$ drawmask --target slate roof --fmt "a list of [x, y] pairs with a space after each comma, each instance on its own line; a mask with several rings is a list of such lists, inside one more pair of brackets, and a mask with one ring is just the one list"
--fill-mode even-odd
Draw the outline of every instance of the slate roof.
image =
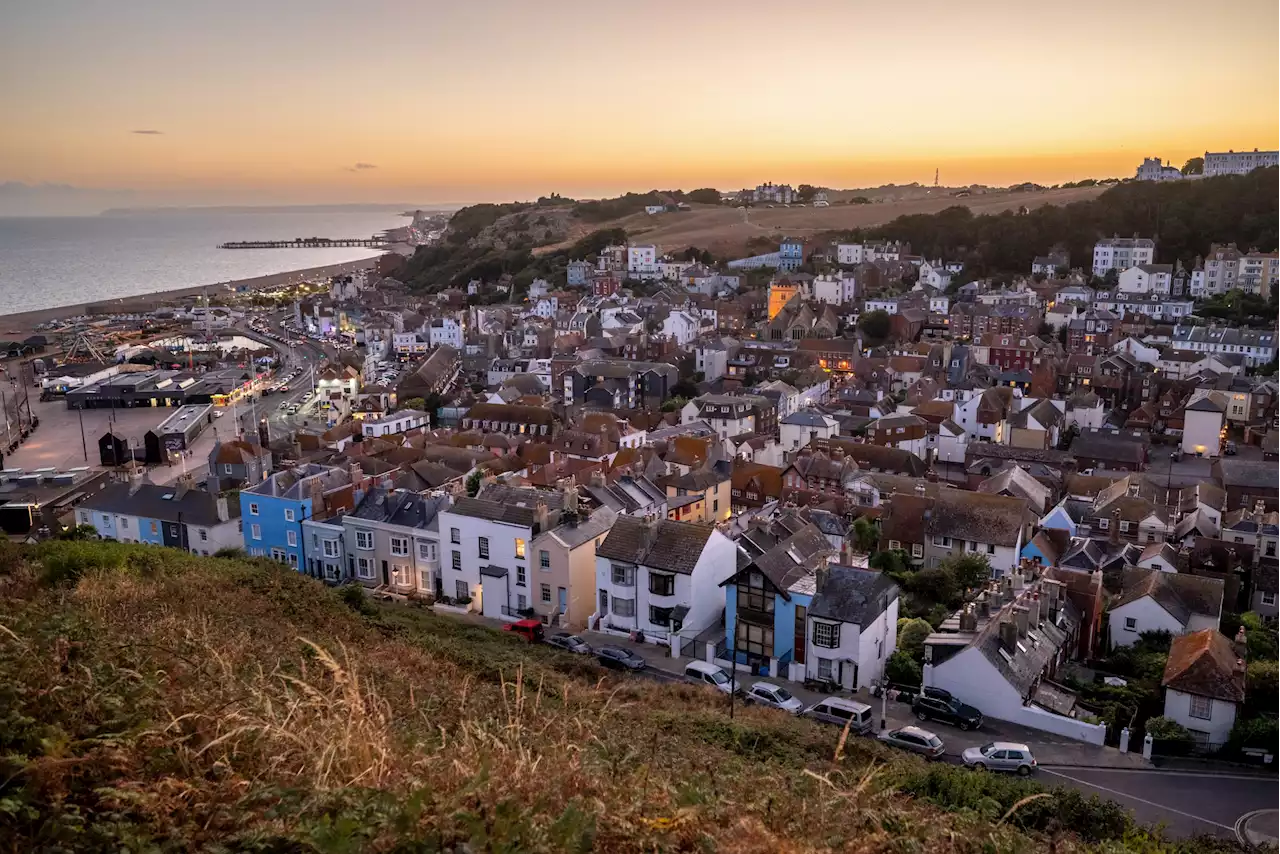
[[1215, 629], [1207, 629], [1173, 638], [1162, 682], [1163, 687], [1187, 693], [1233, 703], [1243, 702], [1245, 695], [1245, 673], [1243, 668], [1237, 668], [1238, 659], [1231, 641]]
[[821, 427], [826, 426], [828, 421], [829, 417], [821, 413], [811, 410], [803, 409], [792, 413], [779, 421], [779, 424]]
[[895, 582], [888, 576], [876, 571], [841, 565], [831, 565], [826, 580], [821, 589], [815, 593], [808, 610], [808, 616], [865, 626], [874, 621], [899, 596], [899, 590]]
[[558, 491], [541, 490], [524, 487], [514, 487], [498, 484], [491, 484], [483, 489], [476, 497], [459, 497], [448, 511], [455, 514], [528, 527], [532, 527], [536, 520], [536, 504], [545, 504], [549, 513], [548, 524], [554, 524], [558, 518], [558, 513], [563, 507], [564, 494]]
[[[217, 496], [201, 489], [190, 489], [180, 496], [178, 485], [141, 484], [132, 494], [128, 483], [113, 483], [94, 493], [79, 505], [83, 509], [168, 522], [181, 522], [199, 527], [212, 527], [222, 523], [218, 516]], [[240, 502], [227, 501], [228, 519], [240, 517]]]
[[1223, 579], [1133, 567], [1124, 570], [1121, 580], [1121, 595], [1112, 605], [1113, 609], [1149, 596], [1167, 612], [1185, 626], [1194, 613], [1218, 619], [1221, 613], [1224, 587]]
[[1224, 488], [1236, 487], [1251, 488], [1266, 488], [1274, 491], [1280, 488], [1280, 475], [1274, 462], [1257, 461], [1238, 458], [1222, 458], [1216, 464], [1217, 474]]
[[1146, 443], [1133, 437], [1103, 432], [1087, 431], [1077, 435], [1072, 442], [1069, 453], [1076, 457], [1133, 464], [1141, 464], [1146, 458]]
[[1039, 624], [1031, 624], [1028, 619], [1028, 628], [1041, 637], [1037, 643], [1029, 636], [1018, 638], [1023, 647], [1009, 650], [1010, 656], [1008, 660], [1001, 654], [1001, 644], [998, 626], [1007, 615], [1011, 620], [1012, 604], [1001, 611], [1001, 617], [992, 616], [981, 629], [975, 644], [987, 660], [1019, 693], [1021, 697], [1028, 698], [1036, 681], [1043, 675], [1049, 662], [1056, 657], [1069, 636], [1068, 628], [1079, 621], [1079, 612], [1069, 598], [1063, 600], [1057, 623], [1048, 620], [1047, 608], [1042, 605]]
[[390, 490], [383, 487], [377, 487], [369, 492], [349, 515], [356, 518], [413, 528], [424, 528], [434, 521], [441, 510], [449, 508], [448, 496], [426, 496], [404, 490]]
[[710, 527], [662, 519], [652, 523], [652, 530], [647, 529], [645, 520], [627, 516], [619, 516], [603, 542], [597, 549], [597, 556], [645, 566], [662, 571], [684, 574], [691, 574], [714, 530]]
[[[823, 555], [830, 555], [834, 549], [816, 525], [808, 523], [751, 560], [739, 573], [747, 571], [754, 567], [767, 577], [774, 587], [786, 597], [796, 584], [807, 579], [810, 586], [819, 560]], [[724, 583], [731, 583], [736, 576]]]

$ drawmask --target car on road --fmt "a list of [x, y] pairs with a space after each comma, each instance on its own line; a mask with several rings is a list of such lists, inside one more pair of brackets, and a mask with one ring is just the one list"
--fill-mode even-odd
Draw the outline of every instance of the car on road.
[[934, 720], [953, 725], [964, 731], [981, 728], [983, 716], [979, 710], [954, 698], [941, 698], [934, 696], [917, 696], [912, 704], [912, 711], [920, 721]]
[[746, 693], [745, 700], [749, 703], [755, 703], [784, 711], [794, 715], [800, 715], [805, 709], [804, 704], [783, 687], [766, 682], [757, 682], [750, 687]]
[[718, 691], [728, 694], [733, 692], [733, 679], [721, 668], [703, 661], [691, 661], [684, 670], [684, 677], [688, 681], [714, 688]]
[[980, 747], [972, 747], [963, 751], [962, 758], [965, 765], [976, 770], [986, 770], [1012, 772], [1026, 777], [1035, 771], [1037, 764], [1028, 746], [1024, 744], [1007, 742], [992, 742]]
[[593, 650], [587, 642], [579, 636], [564, 632], [559, 632], [545, 638], [545, 643], [576, 654], [591, 654]]
[[544, 638], [544, 629], [540, 620], [534, 619], [524, 619], [503, 625], [503, 631], [516, 635], [531, 643], [541, 642]]
[[289, 403], [286, 401], [282, 401], [277, 408], [278, 411], [282, 411], [285, 410], [289, 407]]
[[939, 758], [945, 754], [945, 747], [941, 739], [933, 732], [914, 726], [907, 726], [901, 728], [888, 731], [880, 735], [879, 740], [888, 745], [919, 754], [931, 759]]
[[609, 646], [605, 646], [597, 650], [597, 660], [603, 666], [610, 669], [637, 671], [648, 667], [645, 659], [632, 651], [624, 648]]
[[843, 727], [847, 725], [853, 733], [869, 733], [874, 727], [874, 715], [870, 706], [840, 697], [828, 696], [804, 710], [803, 716], [818, 721]]

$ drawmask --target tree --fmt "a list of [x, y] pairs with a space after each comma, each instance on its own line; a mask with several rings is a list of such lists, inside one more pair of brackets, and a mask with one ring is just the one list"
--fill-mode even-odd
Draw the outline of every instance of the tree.
[[1269, 715], [1273, 717], [1277, 714], [1277, 699], [1280, 694], [1280, 665], [1274, 660], [1250, 661], [1247, 666], [1246, 679], [1247, 690], [1245, 704], [1245, 716]]
[[683, 397], [677, 396], [669, 398], [661, 405], [660, 410], [664, 412], [680, 411], [688, 401]]
[[425, 399], [421, 397], [414, 397], [405, 400], [401, 403], [402, 408], [424, 411], [426, 406]]
[[975, 589], [987, 583], [991, 578], [991, 569], [989, 561], [986, 555], [969, 552], [961, 555], [949, 558], [941, 562], [940, 566], [950, 571], [958, 585], [964, 589]]
[[913, 658], [904, 651], [898, 649], [886, 660], [884, 671], [886, 682], [908, 687], [915, 687], [920, 685], [922, 681], [922, 668]]
[[698, 396], [698, 389], [689, 379], [680, 379], [670, 390], [670, 394], [674, 397], [679, 397], [687, 400]]
[[955, 576], [948, 568], [940, 567], [922, 569], [912, 575], [910, 579], [910, 591], [916, 596], [926, 600], [931, 603], [949, 604], [955, 600], [959, 593], [959, 586]]
[[479, 492], [483, 476], [481, 472], [478, 470], [472, 473], [466, 480], [465, 484], [466, 492], [469, 497], [475, 497]]
[[901, 550], [876, 552], [867, 562], [870, 568], [879, 570], [887, 575], [899, 576], [906, 571], [905, 553]]
[[809, 202], [819, 190], [819, 188], [808, 184], [800, 184], [796, 189], [796, 196], [800, 201]]
[[1160, 716], [1148, 719], [1145, 726], [1145, 731], [1154, 739], [1161, 742], [1190, 743], [1191, 739], [1190, 733], [1186, 728], [1176, 721], [1166, 717]]
[[859, 317], [857, 325], [859, 330], [863, 332], [864, 336], [875, 341], [884, 341], [891, 335], [891, 320], [888, 312], [881, 310], [874, 310], [863, 314]]
[[1182, 175], [1198, 175], [1203, 174], [1204, 168], [1204, 158], [1198, 156], [1188, 159], [1181, 169]]
[[691, 191], [684, 195], [686, 199], [689, 203], [707, 204], [720, 204], [721, 199], [720, 192], [713, 188], [700, 188]]
[[875, 524], [865, 515], [855, 520], [853, 524], [854, 546], [860, 552], [869, 553], [873, 551], [878, 543], [879, 533]]
[[898, 650], [907, 653], [914, 661], [922, 661], [923, 657], [925, 640], [934, 630], [928, 621], [920, 618], [898, 621], [902, 624], [898, 631], [897, 646]]
[[64, 540], [89, 540], [98, 539], [99, 535], [97, 529], [90, 525], [77, 524], [60, 532], [57, 536], [57, 539]]
[[1052, 336], [1055, 331], [1054, 327], [1046, 321], [1042, 321], [1037, 328], [1037, 336], [1044, 337]]

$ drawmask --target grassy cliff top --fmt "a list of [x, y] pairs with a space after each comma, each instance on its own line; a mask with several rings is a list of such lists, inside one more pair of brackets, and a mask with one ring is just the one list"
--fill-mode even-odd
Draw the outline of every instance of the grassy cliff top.
[[764, 710], [739, 708], [732, 722], [723, 703], [702, 688], [602, 676], [591, 662], [417, 609], [376, 606], [262, 561], [190, 557], [168, 549], [89, 542], [53, 542], [32, 550], [0, 549], [0, 851], [768, 851], [906, 851], [1171, 850], [1112, 805], [1087, 801], [1073, 792], [1036, 795], [1036, 784], [924, 763], [834, 730]]

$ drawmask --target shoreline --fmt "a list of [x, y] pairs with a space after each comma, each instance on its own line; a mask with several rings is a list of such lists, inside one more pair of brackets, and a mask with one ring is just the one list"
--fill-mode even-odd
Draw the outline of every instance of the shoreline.
[[298, 269], [246, 279], [166, 290], [115, 299], [99, 300], [16, 313], [0, 316], [0, 335], [9, 337], [34, 334], [36, 326], [54, 320], [86, 314], [90, 306], [101, 308], [109, 306], [113, 312], [127, 313], [149, 311], [178, 299], [200, 295], [207, 290], [217, 293], [225, 292], [225, 288], [256, 290], [277, 286], [298, 278], [322, 278], [373, 268], [379, 256], [353, 261]]

